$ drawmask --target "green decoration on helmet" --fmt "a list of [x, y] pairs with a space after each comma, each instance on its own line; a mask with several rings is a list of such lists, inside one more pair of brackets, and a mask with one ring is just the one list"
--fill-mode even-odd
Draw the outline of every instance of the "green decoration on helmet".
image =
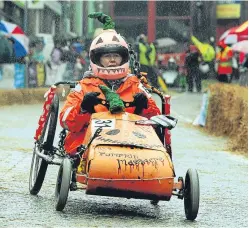
[[111, 29], [115, 29], [115, 24], [110, 16], [107, 15], [101, 12], [95, 12], [88, 15], [89, 18], [95, 18], [99, 20], [104, 26], [103, 28], [104, 30]]

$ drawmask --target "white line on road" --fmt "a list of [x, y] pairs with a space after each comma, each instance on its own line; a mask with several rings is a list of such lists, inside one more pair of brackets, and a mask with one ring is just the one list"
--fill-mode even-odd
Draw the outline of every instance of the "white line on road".
[[193, 120], [190, 119], [185, 117], [184, 116], [179, 114], [173, 110], [171, 110], [171, 113], [175, 116], [179, 118], [177, 119], [180, 119], [185, 122], [189, 123], [193, 123]]

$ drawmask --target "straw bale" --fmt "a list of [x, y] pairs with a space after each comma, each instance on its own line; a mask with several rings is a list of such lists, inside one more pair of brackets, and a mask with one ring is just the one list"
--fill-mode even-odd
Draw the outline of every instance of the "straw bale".
[[[45, 100], [44, 95], [49, 88], [32, 88], [28, 89], [24, 89], [8, 90], [3, 90], [5, 89], [0, 90], [0, 106], [3, 106], [15, 104], [26, 104], [43, 103]], [[63, 100], [65, 99], [61, 98], [61, 97], [60, 95], [60, 99]]]
[[218, 83], [216, 84], [209, 85], [210, 96], [209, 100], [209, 104], [207, 116], [207, 129], [209, 132], [218, 136], [227, 136], [230, 138], [229, 143], [229, 147], [234, 150], [241, 150], [247, 152], [248, 150], [248, 88], [243, 87], [236, 85]]

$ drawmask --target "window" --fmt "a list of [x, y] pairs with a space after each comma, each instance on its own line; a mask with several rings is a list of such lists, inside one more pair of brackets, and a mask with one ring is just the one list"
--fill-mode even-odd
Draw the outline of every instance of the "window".
[[70, 7], [70, 14], [69, 12], [70, 16], [69, 15], [70, 19], [70, 32], [76, 32], [76, 28], [75, 24], [76, 18], [76, 12], [75, 14], [76, 10], [76, 6], [75, 2], [71, 2]]
[[[137, 36], [143, 33], [143, 34], [147, 34], [147, 20], [138, 20], [133, 19], [129, 20], [115, 20], [116, 26], [116, 30], [121, 34], [127, 39], [131, 38], [136, 39]], [[131, 28], [132, 25], [132, 30]]]
[[146, 16], [147, 18], [147, 11], [148, 13], [147, 6], [147, 1], [115, 1], [114, 7], [114, 11], [116, 16]]
[[156, 38], [160, 38], [167, 37], [171, 38], [177, 41], [178, 42], [183, 42], [185, 38], [188, 34], [190, 30], [190, 21], [188, 20], [178, 20], [171, 19], [167, 20], [157, 20], [156, 25], [156, 32], [157, 30]]
[[189, 16], [190, 14], [190, 1], [156, 1], [157, 16]]
[[54, 15], [53, 11], [48, 8], [49, 7], [44, 7], [44, 9], [39, 11], [39, 25], [40, 23], [39, 29], [39, 33], [52, 34], [54, 26], [55, 26], [55, 22]]

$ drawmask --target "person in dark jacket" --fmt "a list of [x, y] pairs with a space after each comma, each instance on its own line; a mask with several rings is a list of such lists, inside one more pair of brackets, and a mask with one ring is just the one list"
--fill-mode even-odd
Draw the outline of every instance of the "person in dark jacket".
[[185, 66], [187, 70], [187, 78], [188, 90], [189, 92], [193, 92], [193, 91], [194, 81], [195, 83], [197, 92], [201, 92], [202, 88], [201, 83], [201, 76], [199, 68], [199, 63], [201, 56], [198, 50], [194, 45], [190, 45], [186, 53], [185, 62]]

